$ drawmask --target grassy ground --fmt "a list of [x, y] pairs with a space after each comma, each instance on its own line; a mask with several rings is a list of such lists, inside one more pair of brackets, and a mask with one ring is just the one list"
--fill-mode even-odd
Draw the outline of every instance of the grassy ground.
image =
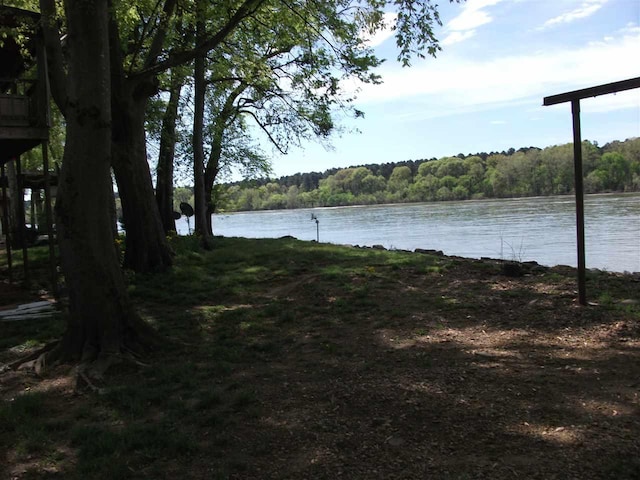
[[[297, 479], [308, 478], [411, 479], [513, 479], [640, 479], [640, 282], [631, 276], [589, 272], [588, 295], [598, 305], [576, 306], [575, 273], [569, 267], [535, 268], [519, 279], [503, 276], [501, 263], [402, 252], [357, 249], [285, 239], [275, 240], [218, 239], [214, 252], [198, 252], [192, 238], [176, 239], [176, 266], [170, 273], [152, 276], [129, 276], [130, 292], [143, 315], [170, 343], [147, 359], [149, 368], [115, 367], [107, 377], [107, 388], [101, 394], [74, 390], [68, 366], [52, 367], [43, 378], [22, 370], [0, 373], [0, 478], [129, 479]], [[61, 334], [64, 318], [28, 323], [0, 323], [0, 364], [7, 363]]]

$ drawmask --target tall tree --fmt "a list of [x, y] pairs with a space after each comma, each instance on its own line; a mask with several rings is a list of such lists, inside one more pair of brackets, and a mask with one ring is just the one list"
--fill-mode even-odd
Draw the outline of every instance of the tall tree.
[[110, 33], [112, 80], [112, 107], [114, 121], [113, 138], [113, 165], [122, 204], [126, 234], [124, 266], [139, 271], [161, 270], [171, 265], [171, 254], [155, 199], [147, 158], [145, 131], [145, 114], [149, 98], [157, 92], [157, 75], [173, 67], [184, 65], [214, 48], [241, 22], [261, 5], [265, 0], [245, 0], [236, 8], [229, 2], [222, 2], [210, 30], [202, 34], [201, 41], [194, 46], [185, 46], [172, 28], [179, 13], [176, 0], [166, 0], [150, 5], [141, 2], [134, 14], [128, 4], [117, 2], [111, 10]]
[[[181, 49], [179, 39], [168, 40], [176, 10], [176, 0], [162, 0], [152, 5], [142, 2], [136, 3], [137, 9], [121, 3], [108, 4], [108, 0], [65, 0], [66, 52], [62, 49], [56, 0], [40, 0], [48, 57], [52, 93], [66, 120], [67, 134], [56, 211], [63, 270], [69, 290], [70, 310], [68, 329], [51, 357], [89, 360], [105, 358], [142, 348], [148, 339], [148, 329], [132, 308], [117, 259], [110, 215], [112, 200], [110, 163], [116, 172], [127, 228], [127, 265], [140, 271], [157, 270], [170, 264], [171, 259], [153, 193], [144, 140], [144, 113], [149, 97], [156, 89], [155, 75], [174, 67], [185, 64], [220, 44], [239, 24], [254, 13], [267, 0], [245, 0], [236, 8], [223, 0], [215, 23], [207, 32], [206, 39], [186, 51]], [[432, 50], [434, 42], [430, 27], [435, 9], [429, 2], [404, 2], [398, 2], [408, 10], [399, 18], [397, 29], [405, 58], [421, 46]], [[386, 2], [368, 0], [372, 11], [380, 11]], [[349, 6], [350, 2], [331, 2], [326, 5], [338, 9]], [[295, 6], [303, 12], [304, 2]], [[419, 27], [419, 31], [413, 32], [411, 26]], [[121, 35], [125, 27], [129, 34]]]
[[[67, 72], [55, 60], [51, 66], [56, 69], [53, 77], [61, 109], [66, 119], [66, 140], [57, 197], [56, 212], [61, 261], [69, 291], [69, 317], [66, 333], [56, 349], [49, 355], [49, 359], [80, 360], [86, 361], [104, 359], [106, 363], [116, 355], [140, 349], [145, 342], [144, 333], [148, 330], [132, 308], [116, 254], [109, 210], [113, 200], [111, 185], [111, 103], [107, 0], [88, 2], [81, 0], [66, 0], [64, 5], [67, 28]], [[41, 0], [44, 24], [51, 27], [55, 12], [54, 0]], [[60, 47], [55, 31], [51, 28], [47, 33], [47, 40], [55, 50]]]
[[[207, 227], [209, 223], [206, 218], [208, 201], [205, 197], [205, 158], [203, 134], [204, 126], [204, 115], [206, 91], [205, 64], [206, 53], [202, 53], [195, 58], [194, 67], [194, 113], [192, 143], [193, 141], [194, 181], [195, 233], [199, 236], [203, 247], [209, 250], [213, 245], [212, 232]], [[201, 0], [196, 0], [196, 44], [201, 43], [206, 36], [205, 16], [206, 12], [205, 3]]]
[[171, 72], [169, 91], [169, 98], [162, 119], [160, 130], [160, 142], [158, 160], [156, 170], [156, 198], [161, 220], [165, 234], [176, 230], [175, 221], [173, 213], [174, 166], [177, 138], [176, 124], [178, 117], [179, 100], [185, 78], [184, 74], [175, 67]]
[[[196, 215], [196, 231], [202, 235], [211, 234], [210, 216], [213, 212], [211, 194], [220, 165], [226, 129], [249, 122], [254, 124], [282, 154], [287, 152], [289, 146], [313, 137], [326, 138], [336, 129], [333, 116], [337, 110], [357, 116], [363, 114], [353, 107], [353, 96], [343, 92], [341, 81], [347, 78], [369, 83], [379, 82], [379, 77], [371, 70], [381, 64], [363, 38], [362, 32], [383, 28], [382, 2], [268, 2], [268, 3], [240, 25], [213, 53], [213, 59], [205, 66], [203, 61], [196, 59], [193, 149], [195, 167]], [[426, 46], [428, 52], [434, 54], [438, 46], [430, 30], [420, 37], [405, 25], [421, 26], [420, 21], [437, 21], [435, 10], [428, 2], [412, 2], [410, 7], [402, 3], [394, 2], [400, 9], [397, 27], [399, 44]], [[205, 112], [204, 69], [209, 69], [213, 84], [209, 102], [208, 121], [204, 121]], [[204, 202], [199, 200], [202, 164], [205, 154], [202, 142], [209, 139], [209, 156], [204, 175]], [[200, 30], [207, 15], [201, 14], [198, 18]], [[206, 207], [205, 219], [198, 213]], [[201, 132], [205, 125], [209, 126], [206, 132]], [[401, 56], [410, 54], [408, 48]]]

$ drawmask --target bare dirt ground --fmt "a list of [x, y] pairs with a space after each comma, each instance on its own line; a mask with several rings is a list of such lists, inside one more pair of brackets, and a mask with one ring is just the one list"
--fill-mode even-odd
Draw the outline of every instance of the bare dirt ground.
[[[601, 306], [581, 307], [576, 304], [574, 283], [568, 277], [551, 284], [544, 275], [512, 279], [485, 275], [463, 262], [443, 275], [411, 275], [388, 278], [383, 274], [368, 282], [373, 303], [369, 309], [358, 308], [356, 299], [350, 314], [330, 315], [326, 325], [305, 321], [295, 341], [271, 362], [256, 364], [238, 373], [238, 380], [254, 385], [265, 414], [235, 432], [233, 445], [252, 459], [246, 470], [235, 478], [576, 478], [640, 478], [640, 362], [639, 321], [619, 318]], [[327, 287], [322, 294], [305, 282], [298, 282], [286, 295], [295, 302], [332, 304], [342, 293]], [[365, 281], [354, 276], [354, 283]]]
[[[537, 269], [518, 279], [504, 276], [499, 262], [441, 258], [426, 269], [415, 261], [394, 262], [377, 255], [336, 271], [329, 260], [318, 259], [312, 266], [285, 275], [273, 272], [230, 298], [224, 308], [211, 311], [220, 302], [203, 300], [190, 311], [190, 326], [202, 343], [159, 356], [155, 361], [183, 365], [170, 399], [194, 414], [175, 421], [167, 435], [184, 434], [198, 443], [195, 450], [162, 458], [130, 458], [124, 478], [344, 479], [640, 479], [640, 283], [632, 275], [591, 274], [588, 286], [593, 306], [577, 306], [574, 270], [567, 267]], [[25, 372], [11, 372], [0, 377], [3, 398], [16, 394], [16, 388], [52, 391], [51, 415], [69, 418], [69, 413], [96, 404], [92, 394], [76, 395], [60, 369], [42, 379]], [[12, 460], [11, 478], [76, 478], [78, 447], [62, 433], [54, 468], [34, 455], [26, 461], [9, 448], [4, 460]], [[207, 385], [225, 393], [248, 388], [250, 394], [229, 407], [203, 406], [202, 389]], [[150, 423], [169, 417], [162, 399], [150, 401], [134, 421]], [[149, 317], [182, 315], [186, 308], [148, 300], [144, 307]], [[111, 381], [135, 384], [138, 373], [124, 372]], [[85, 417], [71, 415], [73, 422], [87, 422]], [[111, 478], [97, 474], [90, 478]]]

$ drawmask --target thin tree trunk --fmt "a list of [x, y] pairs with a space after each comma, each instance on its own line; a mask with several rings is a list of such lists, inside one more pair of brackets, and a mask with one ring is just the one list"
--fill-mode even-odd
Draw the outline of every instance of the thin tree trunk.
[[214, 121], [214, 131], [211, 143], [211, 149], [204, 174], [204, 178], [206, 205], [206, 225], [208, 234], [213, 236], [212, 216], [215, 212], [215, 206], [212, 195], [215, 181], [220, 170], [220, 163], [225, 132], [229, 123], [233, 116], [237, 114], [235, 106], [235, 101], [246, 88], [245, 84], [241, 83], [229, 94], [220, 112]]
[[[195, 231], [196, 235], [200, 235], [202, 243], [205, 248], [212, 248], [213, 239], [208, 230], [206, 217], [208, 200], [205, 196], [203, 132], [204, 126], [204, 115], [206, 83], [205, 80], [205, 59], [203, 54], [195, 58], [194, 77], [194, 100], [193, 141], [194, 163], [194, 191]], [[198, 20], [196, 24], [196, 41], [200, 42], [204, 29], [204, 25], [202, 20]]]
[[57, 349], [50, 353], [50, 357], [86, 361], [140, 348], [148, 328], [135, 313], [129, 299], [114, 247], [114, 237], [109, 213], [112, 200], [110, 167], [111, 133], [110, 78], [107, 26], [107, 1], [66, 0], [68, 32], [68, 76], [66, 84], [69, 100], [66, 110], [66, 137], [64, 158], [59, 181], [56, 211], [61, 260], [70, 297], [68, 328]]
[[17, 159], [6, 164], [6, 173], [8, 181], [9, 193], [9, 224], [11, 243], [12, 248], [16, 249], [22, 247], [22, 243], [24, 236], [25, 218], [23, 194], [23, 190], [19, 188], [18, 175], [16, 165], [20, 160], [18, 157]]
[[216, 129], [213, 141], [211, 146], [211, 150], [205, 171], [204, 180], [205, 195], [208, 200], [206, 204], [206, 226], [208, 234], [213, 236], [212, 216], [215, 212], [215, 205], [213, 201], [213, 190], [215, 181], [220, 169], [220, 162], [222, 147], [223, 131], [220, 129]]
[[176, 124], [178, 109], [179, 99], [184, 80], [184, 76], [174, 69], [171, 73], [170, 96], [163, 118], [160, 143], [160, 149], [156, 174], [157, 179], [156, 184], [156, 199], [165, 234], [167, 234], [171, 231], [176, 231], [175, 220], [173, 215], [174, 211], [173, 200], [174, 176], [174, 163], [176, 140]]

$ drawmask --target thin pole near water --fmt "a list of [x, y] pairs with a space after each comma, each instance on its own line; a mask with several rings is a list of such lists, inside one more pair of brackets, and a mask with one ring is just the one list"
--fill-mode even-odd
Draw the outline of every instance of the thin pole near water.
[[576, 208], [577, 253], [578, 275], [578, 300], [581, 305], [587, 305], [586, 292], [586, 265], [585, 256], [584, 209], [584, 194], [583, 181], [581, 127], [580, 120], [580, 99], [574, 99], [570, 101], [572, 106], [573, 128], [574, 164], [574, 173]]

